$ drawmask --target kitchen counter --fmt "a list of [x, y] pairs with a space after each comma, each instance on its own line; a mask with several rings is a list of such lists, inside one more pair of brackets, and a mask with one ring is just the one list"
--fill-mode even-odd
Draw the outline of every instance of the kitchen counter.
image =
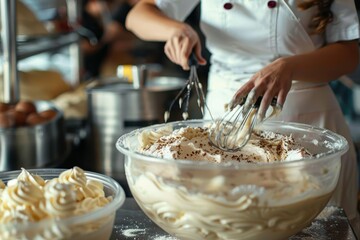
[[[110, 239], [113, 240], [124, 240], [128, 239], [137, 240], [176, 240], [177, 238], [173, 237], [160, 228], [149, 219], [141, 210], [133, 198], [127, 198], [123, 206], [117, 211], [116, 216], [113, 233]], [[323, 240], [321, 239], [351, 240], [356, 239], [353, 231], [343, 210], [343, 209], [336, 207], [329, 206], [324, 209], [312, 223], [312, 224], [299, 233], [289, 238], [289, 240]]]

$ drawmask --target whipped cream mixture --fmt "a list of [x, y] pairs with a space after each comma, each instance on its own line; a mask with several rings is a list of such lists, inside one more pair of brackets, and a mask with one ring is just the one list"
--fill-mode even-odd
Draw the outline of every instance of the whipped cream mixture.
[[209, 133], [206, 128], [196, 127], [185, 127], [173, 131], [169, 128], [162, 128], [155, 132], [144, 132], [140, 134], [141, 152], [148, 155], [168, 159], [183, 159], [201, 161], [207, 161], [216, 163], [237, 161], [238, 162], [273, 162], [277, 161], [301, 159], [310, 155], [304, 148], [297, 145], [292, 136], [287, 136], [271, 132], [259, 132], [254, 131], [248, 143], [239, 151], [232, 152], [220, 150], [212, 145], [209, 140]]
[[[77, 166], [61, 173], [58, 178], [48, 180], [44, 180], [41, 176], [32, 174], [22, 168], [21, 172], [16, 179], [9, 180], [6, 186], [0, 179], [0, 224], [6, 224], [10, 226], [20, 223], [38, 222], [43, 220], [60, 219], [66, 218], [87, 213], [104, 206], [112, 201], [112, 197], [106, 197], [104, 192], [102, 183], [87, 178], [83, 170]], [[54, 226], [53, 232], [33, 233], [40, 239], [62, 239], [70, 237], [72, 233], [77, 232], [83, 232], [82, 233], [96, 229], [96, 223], [90, 223], [91, 226], [85, 226], [78, 224], [76, 229], [61, 229], [60, 226]], [[16, 231], [12, 233], [8, 233], [4, 229], [0, 235], [0, 239], [15, 239], [20, 236], [16, 236]]]
[[[286, 239], [308, 225], [324, 207], [327, 203], [337, 182], [338, 175], [326, 175], [330, 172], [339, 172], [340, 163], [331, 165], [334, 169], [330, 170], [328, 165], [323, 172], [324, 178], [328, 177], [327, 184], [323, 184], [319, 181], [320, 175], [312, 176], [309, 170], [300, 163], [291, 167], [284, 166], [244, 169], [233, 167], [219, 167], [199, 168], [186, 164], [177, 165], [172, 162], [150, 162], [142, 160], [140, 156], [130, 156], [125, 165], [128, 183], [134, 197], [142, 209], [152, 220], [169, 233], [181, 239], [212, 239], [216, 240], [241, 239], [253, 240], [262, 239]], [[302, 147], [297, 145], [292, 136], [286, 136], [270, 132], [254, 132], [248, 144], [238, 152], [224, 152], [212, 146], [209, 142], [207, 128], [193, 127], [187, 127], [174, 130], [166, 126], [154, 131], [144, 131], [138, 135], [139, 142], [138, 149], [141, 153], [164, 159], [184, 159], [198, 161], [208, 161], [217, 164], [232, 162], [243, 162], [250, 164], [266, 162], [289, 161], [302, 158], [311, 155]]]

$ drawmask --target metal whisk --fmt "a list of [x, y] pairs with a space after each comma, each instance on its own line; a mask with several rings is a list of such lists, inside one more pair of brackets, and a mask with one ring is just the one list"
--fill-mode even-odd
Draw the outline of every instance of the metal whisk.
[[197, 97], [197, 104], [200, 109], [202, 114], [204, 115], [204, 108], [206, 108], [210, 115], [212, 119], [213, 119], [208, 107], [206, 103], [202, 85], [199, 80], [196, 70], [198, 66], [198, 63], [194, 53], [193, 52], [190, 56], [188, 63], [190, 67], [190, 73], [189, 78], [184, 87], [180, 91], [175, 98], [171, 103], [168, 110], [164, 114], [164, 119], [166, 123], [170, 117], [170, 113], [172, 109], [176, 102], [178, 102], [180, 109], [183, 108], [182, 116], [185, 121], [189, 116], [188, 112], [189, 108], [189, 104], [191, 93], [194, 86]]
[[[258, 110], [261, 103], [262, 97], [259, 97], [255, 103], [251, 106], [247, 107], [245, 103], [245, 99], [242, 99], [238, 105], [232, 109], [228, 110], [222, 118], [215, 120], [209, 130], [209, 139], [212, 144], [222, 150], [227, 151], [237, 151], [246, 145], [250, 138], [254, 127], [257, 122]], [[278, 113], [280, 109], [276, 107], [276, 98], [271, 101], [272, 112], [268, 118]]]

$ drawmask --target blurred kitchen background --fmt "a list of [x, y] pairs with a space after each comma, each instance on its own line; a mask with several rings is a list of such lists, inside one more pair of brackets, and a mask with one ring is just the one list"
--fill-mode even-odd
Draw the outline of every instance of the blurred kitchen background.
[[[163, 52], [163, 43], [141, 41], [125, 29], [124, 25], [126, 14], [138, 0], [1, 0], [3, 54], [1, 60], [1, 84], [0, 94], [4, 102], [12, 102], [20, 100], [27, 100], [35, 102], [44, 101], [60, 110], [62, 114], [59, 128], [43, 131], [41, 137], [35, 132], [34, 141], [55, 130], [57, 138], [51, 138], [40, 146], [34, 146], [39, 149], [32, 155], [26, 154], [29, 148], [20, 144], [12, 145], [7, 144], [9, 134], [24, 134], [14, 128], [8, 132], [0, 131], [0, 135], [7, 135], [0, 139], [0, 151], [4, 152], [6, 148], [11, 148], [15, 155], [0, 153], [1, 171], [15, 169], [22, 167], [31, 168], [52, 166], [68, 168], [76, 165], [88, 170], [105, 173], [113, 177], [121, 183], [127, 191], [123, 167], [123, 156], [115, 148], [116, 140], [124, 133], [140, 127], [163, 122], [163, 114], [176, 94], [184, 85], [189, 73], [168, 61]], [[358, 150], [360, 149], [360, 65], [357, 71], [331, 83], [345, 114]], [[64, 143], [60, 156], [44, 160], [41, 156], [43, 149]], [[200, 11], [198, 6], [186, 21], [200, 31], [198, 25]], [[197, 100], [192, 96], [190, 104], [190, 118], [201, 118], [201, 114], [195, 106]], [[198, 68], [199, 79], [206, 88], [208, 66]], [[5, 99], [5, 93], [12, 91], [5, 82], [18, 89], [19, 96]], [[176, 106], [170, 120], [180, 120], [180, 111]], [[4, 50], [12, 44], [16, 46], [8, 53], [17, 57], [9, 59]], [[24, 151], [23, 158], [35, 157], [35, 161], [24, 160], [15, 152]], [[15, 22], [17, 30], [16, 36], [10, 32]], [[209, 52], [204, 48], [204, 56], [209, 57]], [[59, 141], [63, 136], [66, 142]], [[8, 74], [2, 74], [10, 71], [10, 79]]]

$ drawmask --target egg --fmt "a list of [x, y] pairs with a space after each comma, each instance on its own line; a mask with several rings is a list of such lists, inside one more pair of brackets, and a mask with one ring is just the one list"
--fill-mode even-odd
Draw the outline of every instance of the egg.
[[23, 112], [19, 111], [14, 110], [16, 109], [10, 109], [12, 110], [8, 110], [6, 113], [11, 120], [13, 121], [15, 126], [22, 126], [26, 125], [27, 114]]
[[21, 101], [16, 104], [15, 109], [16, 111], [20, 111], [25, 113], [28, 114], [34, 113], [36, 112], [36, 108], [34, 104], [32, 102], [28, 101]]
[[35, 126], [33, 125], [41, 124], [47, 121], [47, 119], [44, 119], [46, 118], [40, 116], [40, 115], [36, 113], [32, 113], [28, 115], [26, 119], [26, 123], [30, 126]]
[[40, 116], [48, 120], [50, 120], [54, 118], [57, 114], [57, 111], [53, 110], [54, 109], [51, 109], [47, 110], [40, 112], [39, 113]]
[[2, 128], [6, 128], [13, 127], [15, 124], [15, 122], [11, 119], [7, 113], [0, 113], [0, 127]]

